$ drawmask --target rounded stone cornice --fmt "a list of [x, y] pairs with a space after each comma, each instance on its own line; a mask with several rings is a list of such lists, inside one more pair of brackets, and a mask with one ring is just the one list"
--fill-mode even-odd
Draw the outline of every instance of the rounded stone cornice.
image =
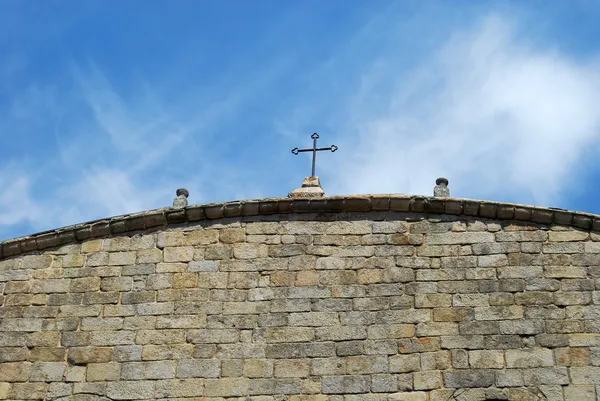
[[547, 225], [556, 225], [567, 226], [586, 231], [600, 232], [600, 215], [559, 209], [507, 203], [454, 198], [442, 198], [388, 194], [370, 195], [336, 196], [317, 198], [272, 198], [188, 206], [184, 208], [165, 208], [102, 219], [38, 233], [0, 242], [0, 259], [38, 250], [42, 250], [85, 240], [156, 229], [172, 225], [225, 218], [234, 218], [278, 214], [333, 213], [356, 212], [395, 212], [434, 215], [449, 215], [475, 217], [507, 221], [512, 220]]

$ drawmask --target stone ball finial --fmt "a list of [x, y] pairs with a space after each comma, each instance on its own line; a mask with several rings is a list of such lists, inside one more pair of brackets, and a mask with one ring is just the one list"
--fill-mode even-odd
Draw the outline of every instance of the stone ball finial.
[[173, 207], [176, 208], [182, 208], [187, 207], [188, 203], [187, 199], [189, 195], [189, 191], [184, 188], [180, 188], [176, 190], [176, 192], [177, 197], [174, 199], [173, 203]]
[[448, 186], [449, 182], [447, 178], [441, 177], [436, 179], [436, 185], [442, 185]]
[[177, 188], [176, 195], [178, 196], [182, 196], [182, 195], [186, 198], [190, 197], [189, 196], [189, 191], [187, 189], [183, 188], [179, 188], [178, 190]]
[[448, 187], [448, 183], [449, 183], [448, 179], [443, 177], [441, 177], [436, 179], [436, 185], [434, 188], [434, 197], [449, 197], [450, 195], [450, 191]]

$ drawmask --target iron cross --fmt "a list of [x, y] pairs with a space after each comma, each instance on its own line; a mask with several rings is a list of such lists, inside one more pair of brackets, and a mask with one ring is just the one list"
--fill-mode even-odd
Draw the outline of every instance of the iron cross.
[[315, 167], [317, 151], [322, 151], [331, 150], [331, 152], [335, 152], [338, 148], [335, 144], [330, 147], [326, 148], [317, 148], [317, 140], [319, 136], [316, 132], [310, 136], [313, 140], [313, 145], [312, 149], [302, 149], [296, 148], [292, 149], [292, 154], [296, 155], [301, 152], [313, 152], [311, 177], [315, 177]]

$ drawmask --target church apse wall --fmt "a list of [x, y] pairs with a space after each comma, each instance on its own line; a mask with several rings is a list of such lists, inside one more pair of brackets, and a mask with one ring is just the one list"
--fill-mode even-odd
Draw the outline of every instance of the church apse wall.
[[277, 199], [164, 209], [83, 224], [0, 243], [0, 400], [105, 400], [287, 401], [600, 400], [600, 216], [516, 205], [462, 200], [395, 196], [359, 196], [312, 199]]

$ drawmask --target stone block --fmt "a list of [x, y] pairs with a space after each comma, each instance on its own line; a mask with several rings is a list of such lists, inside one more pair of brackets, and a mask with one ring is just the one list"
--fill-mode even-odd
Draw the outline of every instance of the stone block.
[[448, 307], [452, 306], [452, 294], [415, 294], [415, 308], [431, 308]]
[[459, 327], [457, 323], [453, 322], [429, 322], [427, 323], [421, 323], [417, 324], [416, 331], [416, 336], [419, 337], [437, 336], [448, 335], [459, 335]]
[[488, 387], [494, 384], [495, 380], [495, 374], [494, 370], [486, 369], [473, 369], [469, 370], [465, 370], [447, 371], [443, 372], [444, 383], [445, 387], [452, 388], [465, 388]]
[[389, 394], [388, 399], [390, 401], [427, 401], [427, 392], [419, 391], [411, 392], [400, 392]]
[[22, 263], [21, 268], [26, 269], [45, 269], [51, 266], [52, 260], [52, 255], [26, 255], [22, 257]]
[[285, 359], [283, 360], [279, 360], [274, 363], [274, 372], [273, 376], [277, 378], [299, 378], [308, 377], [310, 373], [310, 369], [311, 365], [309, 360], [292, 359]]
[[569, 384], [569, 377], [567, 368], [563, 367], [545, 367], [541, 368], [532, 368], [523, 370], [523, 381], [529, 385], [565, 385]]
[[48, 393], [48, 389], [49, 385], [46, 383], [13, 383], [10, 390], [9, 394], [8, 399], [13, 400], [42, 400], [46, 397]]
[[121, 368], [121, 364], [114, 362], [110, 362], [108, 363], [91, 363], [87, 365], [87, 370], [86, 379], [91, 382], [98, 381], [114, 381], [119, 380], [120, 376]]
[[69, 291], [70, 283], [70, 279], [46, 279], [42, 280], [33, 280], [31, 287], [31, 293], [65, 293]]
[[563, 387], [565, 400], [590, 401], [597, 401], [595, 387], [592, 385], [571, 385]]
[[259, 244], [233, 244], [233, 254], [236, 259], [247, 259], [266, 258], [268, 255], [268, 249], [267, 245]]
[[585, 366], [591, 364], [591, 353], [589, 347], [575, 347], [571, 348], [558, 348], [554, 350], [555, 354], [556, 364], [560, 366]]
[[186, 360], [179, 360], [177, 366], [177, 378], [184, 378], [197, 377], [206, 378], [215, 378], [220, 376], [221, 370], [221, 364], [219, 360], [213, 359], [188, 359]]
[[248, 395], [250, 391], [250, 379], [246, 378], [221, 378], [219, 379], [205, 379], [204, 381], [205, 387], [204, 396], [209, 397], [238, 397]]
[[510, 349], [505, 351], [506, 364], [507, 368], [524, 368], [547, 367], [553, 366], [554, 363], [552, 350], [543, 348], [537, 348], [535, 349]]
[[370, 390], [370, 377], [361, 375], [347, 375], [343, 376], [326, 376], [322, 378], [322, 390], [324, 394], [342, 394], [365, 393]]
[[508, 306], [477, 307], [474, 308], [474, 316], [476, 320], [489, 320], [493, 321], [496, 320], [505, 320], [522, 319], [524, 316], [524, 308], [519, 305], [510, 305]]
[[500, 350], [475, 350], [471, 351], [468, 351], [469, 360], [469, 364], [471, 368], [476, 369], [502, 369], [504, 366], [504, 352]]
[[430, 245], [446, 245], [469, 244], [476, 244], [481, 243], [494, 242], [495, 238], [493, 233], [483, 232], [452, 232], [450, 233], [429, 234], [427, 237], [427, 243]]
[[175, 379], [173, 380], [161, 380], [155, 382], [155, 398], [167, 399], [175, 397], [179, 398], [198, 397], [202, 396], [204, 392], [204, 379], [183, 379], [179, 380]]
[[6, 363], [2, 363], [0, 366], [0, 382], [24, 382], [28, 380], [30, 376], [32, 369], [33, 364], [29, 362], [10, 362]]
[[59, 362], [63, 361], [66, 353], [66, 349], [59, 347], [35, 347], [30, 349], [29, 355], [27, 359], [33, 362]]
[[[108, 254], [108, 266], [115, 266], [132, 265], [136, 263], [136, 253], [132, 251], [126, 252], [112, 252]], [[88, 261], [89, 263], [89, 256]]]
[[139, 380], [137, 381], [118, 381], [108, 382], [106, 385], [106, 394], [110, 399], [119, 400], [153, 399], [155, 392], [155, 381], [149, 381]]
[[189, 272], [219, 272], [219, 260], [202, 260], [200, 261], [193, 261], [189, 262], [188, 267]]
[[406, 355], [394, 355], [389, 357], [389, 369], [390, 373], [402, 373], [415, 372], [421, 370], [420, 359], [419, 354], [410, 354]]
[[438, 351], [436, 352], [428, 352], [421, 354], [421, 369], [425, 371], [434, 370], [443, 370], [448, 369], [451, 365], [450, 351]]
[[579, 385], [590, 385], [594, 384], [596, 385], [600, 384], [600, 366], [587, 366], [585, 367], [573, 367], [569, 368], [572, 384]]
[[114, 359], [119, 362], [140, 361], [142, 358], [142, 346], [138, 345], [121, 345], [114, 348]]
[[159, 249], [144, 249], [136, 251], [136, 263], [140, 264], [151, 263], [157, 263], [163, 261], [163, 251]]
[[437, 371], [429, 371], [425, 372], [415, 372], [413, 376], [414, 382], [414, 390], [429, 390], [436, 389], [442, 387], [442, 379], [441, 372]]
[[112, 361], [113, 355], [113, 349], [106, 347], [76, 347], [68, 349], [68, 360], [70, 364], [75, 365], [82, 365], [92, 363], [97, 363], [108, 362]]

